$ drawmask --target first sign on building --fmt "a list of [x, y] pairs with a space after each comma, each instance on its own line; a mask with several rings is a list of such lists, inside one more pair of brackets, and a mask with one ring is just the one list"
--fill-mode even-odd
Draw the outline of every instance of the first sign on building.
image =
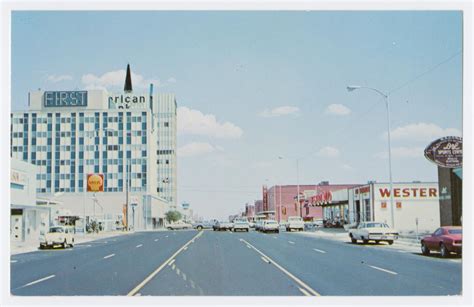
[[87, 91], [44, 91], [44, 107], [83, 107], [87, 106]]

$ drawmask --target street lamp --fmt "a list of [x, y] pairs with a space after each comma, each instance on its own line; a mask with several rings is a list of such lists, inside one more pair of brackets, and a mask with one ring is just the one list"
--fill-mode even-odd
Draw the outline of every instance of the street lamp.
[[389, 166], [389, 172], [390, 192], [390, 198], [391, 220], [391, 227], [395, 227], [394, 213], [393, 198], [393, 189], [392, 172], [391, 151], [390, 120], [390, 110], [389, 95], [375, 88], [355, 85], [351, 85], [346, 87], [349, 92], [360, 89], [366, 89], [371, 90], [376, 92], [384, 98], [386, 106], [387, 111], [388, 143]]

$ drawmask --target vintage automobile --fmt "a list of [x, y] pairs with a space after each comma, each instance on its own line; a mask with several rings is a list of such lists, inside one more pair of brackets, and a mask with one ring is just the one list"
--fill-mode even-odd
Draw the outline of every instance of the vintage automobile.
[[290, 216], [289, 218], [288, 216], [288, 221], [285, 226], [286, 230], [287, 231], [291, 232], [292, 230], [303, 231], [305, 225], [302, 218], [298, 216]]
[[265, 233], [268, 232], [274, 232], [279, 233], [279, 229], [280, 225], [274, 220], [264, 220], [261, 229], [261, 231]]
[[219, 221], [214, 224], [213, 229], [215, 231], [220, 231], [224, 230], [224, 231], [228, 230], [232, 230], [233, 226], [233, 223], [223, 221]]
[[187, 229], [191, 229], [193, 228], [192, 224], [187, 223], [183, 221], [177, 221], [177, 222], [165, 225], [168, 230], [174, 230]]
[[437, 229], [434, 233], [429, 236], [424, 237], [421, 241], [421, 250], [424, 255], [429, 255], [431, 251], [439, 251], [443, 258], [448, 257], [451, 253], [462, 254], [462, 226], [445, 226]]
[[231, 229], [235, 232], [240, 231], [244, 231], [249, 232], [250, 226], [249, 227], [249, 222], [245, 220], [234, 220], [233, 225], [233, 229]]
[[64, 226], [55, 226], [50, 228], [48, 232], [40, 237], [40, 249], [48, 247], [63, 246], [61, 247], [66, 248], [69, 246], [73, 247], [74, 243], [74, 229], [70, 227]]
[[357, 227], [349, 230], [349, 235], [352, 243], [357, 243], [358, 240], [362, 240], [365, 245], [370, 241], [374, 241], [377, 243], [384, 241], [391, 245], [394, 241], [394, 240], [398, 239], [399, 233], [395, 230], [391, 228], [386, 224], [381, 222], [361, 222]]

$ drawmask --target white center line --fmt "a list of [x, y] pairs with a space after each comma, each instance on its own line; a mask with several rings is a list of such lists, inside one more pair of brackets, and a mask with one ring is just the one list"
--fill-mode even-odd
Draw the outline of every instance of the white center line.
[[319, 249], [314, 248], [313, 250], [318, 252], [321, 253], [325, 253], [327, 252]]
[[248, 245], [247, 244], [247, 248], [251, 249], [252, 248]]
[[385, 272], [390, 274], [397, 275], [398, 275], [398, 273], [391, 271], [378, 267], [369, 265], [369, 267]]
[[186, 275], [184, 274], [186, 273], [182, 273], [182, 277], [184, 281], [185, 280], [186, 282], [187, 278]]
[[140, 244], [135, 247], [138, 248], [144, 245], [142, 244]]
[[111, 255], [104, 256], [103, 259], [105, 259], [115, 256], [115, 254], [109, 254]]
[[45, 277], [35, 281], [29, 283], [23, 286], [24, 287], [25, 287], [41, 282], [55, 277], [55, 275], [52, 275]]
[[153, 240], [156, 242], [159, 240], [157, 239]]
[[187, 250], [187, 247], [186, 247], [184, 248], [183, 249], [183, 250]]
[[306, 296], [310, 296], [312, 295], [305, 290], [301, 288], [298, 289]]
[[172, 259], [168, 264], [170, 267], [175, 261], [175, 259]]
[[14, 263], [18, 262], [16, 261], [18, 260], [12, 260], [9, 262]]
[[261, 258], [264, 262], [269, 263], [271, 262], [266, 258], [262, 256]]
[[275, 236], [272, 238], [277, 239], [279, 238]]
[[288, 241], [288, 243], [293, 244], [294, 244], [296, 243], [292, 241]]
[[176, 272], [179, 276], [180, 274], [180, 269], [178, 268], [176, 268]]
[[168, 238], [168, 235], [166, 235], [165, 238]]

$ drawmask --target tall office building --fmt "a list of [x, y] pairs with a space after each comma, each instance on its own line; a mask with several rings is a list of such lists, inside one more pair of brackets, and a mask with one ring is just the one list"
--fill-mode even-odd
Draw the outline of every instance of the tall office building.
[[[63, 206], [75, 216], [100, 216], [108, 220], [117, 220], [123, 213], [123, 205], [127, 203], [137, 204], [137, 217], [145, 224], [156, 224], [166, 210], [175, 208], [177, 199], [176, 156], [177, 105], [174, 94], [153, 94], [150, 87], [150, 94], [136, 93], [129, 90], [116, 94], [100, 90], [78, 91], [34, 91], [29, 93], [29, 110], [21, 112], [12, 112], [11, 117], [11, 157], [25, 161], [38, 166], [37, 183], [38, 197], [49, 198], [57, 197], [63, 201]], [[87, 174], [103, 174], [103, 192], [91, 193], [85, 192]], [[160, 210], [154, 208], [154, 200], [160, 202]]]

